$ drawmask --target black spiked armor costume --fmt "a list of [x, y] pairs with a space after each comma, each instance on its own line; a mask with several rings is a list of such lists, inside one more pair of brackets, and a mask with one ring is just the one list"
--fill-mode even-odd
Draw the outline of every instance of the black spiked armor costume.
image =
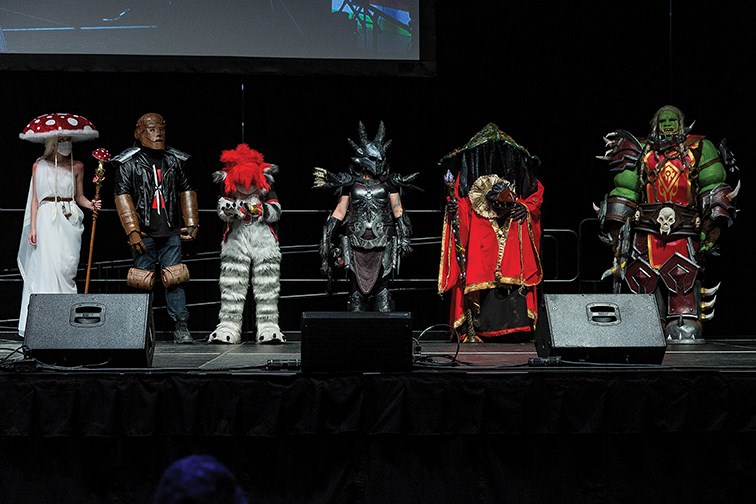
[[407, 176], [391, 173], [385, 154], [392, 140], [384, 140], [386, 130], [382, 121], [374, 140], [368, 138], [364, 125], [359, 122], [359, 144], [348, 139], [356, 155], [352, 157], [349, 172], [333, 173], [321, 168], [315, 168], [315, 187], [332, 188], [337, 190], [339, 202], [336, 208], [326, 221], [320, 245], [320, 253], [322, 261], [321, 272], [330, 278], [334, 265], [343, 266], [349, 272], [352, 282], [349, 306], [351, 311], [392, 311], [391, 297], [386, 284], [387, 277], [397, 270], [400, 258], [410, 253], [411, 224], [402, 207], [400, 195], [403, 187], [414, 187], [409, 183], [417, 177], [418, 173]]

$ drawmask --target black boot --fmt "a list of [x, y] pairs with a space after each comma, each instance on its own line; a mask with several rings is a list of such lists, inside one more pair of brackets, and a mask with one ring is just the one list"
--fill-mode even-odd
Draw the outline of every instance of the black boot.
[[187, 327], [187, 323], [189, 316], [188, 314], [184, 314], [178, 316], [175, 323], [175, 329], [173, 335], [174, 339], [174, 343], [181, 344], [193, 344], [193, 338]]
[[349, 310], [352, 312], [359, 312], [366, 311], [367, 308], [366, 303], [366, 297], [361, 292], [357, 291], [353, 291], [349, 299]]
[[373, 296], [372, 300], [371, 307], [373, 311], [384, 312], [389, 312], [393, 311], [393, 305], [391, 296], [389, 291], [386, 287]]

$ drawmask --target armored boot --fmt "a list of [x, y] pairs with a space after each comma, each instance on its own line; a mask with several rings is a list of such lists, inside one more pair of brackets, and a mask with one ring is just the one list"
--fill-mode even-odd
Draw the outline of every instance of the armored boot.
[[702, 336], [702, 326], [699, 320], [688, 318], [679, 317], [669, 320], [666, 324], [664, 332], [667, 342], [673, 344], [701, 344], [706, 342]]
[[392, 301], [390, 293], [387, 288], [384, 288], [381, 290], [372, 297], [371, 309], [374, 311], [383, 312], [389, 312], [393, 311]]
[[181, 344], [193, 344], [193, 339], [188, 329], [187, 323], [189, 316], [188, 314], [182, 314], [177, 317], [175, 324], [175, 329], [173, 335], [174, 339], [174, 343]]
[[701, 267], [693, 259], [684, 257], [678, 252], [665, 261], [659, 270], [659, 276], [668, 290], [667, 299], [666, 322], [664, 333], [667, 343], [676, 344], [689, 344], [704, 343], [702, 326], [700, 321], [702, 314], [701, 284], [697, 277]]
[[367, 310], [367, 301], [366, 296], [357, 290], [354, 290], [350, 296], [349, 301], [349, 311], [354, 312], [361, 312]]

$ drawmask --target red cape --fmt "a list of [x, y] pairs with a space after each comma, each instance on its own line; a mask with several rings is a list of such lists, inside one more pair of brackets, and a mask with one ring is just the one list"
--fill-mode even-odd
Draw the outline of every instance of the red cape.
[[[540, 258], [541, 228], [540, 214], [544, 189], [539, 180], [536, 190], [526, 198], [516, 200], [526, 206], [529, 215], [522, 222], [510, 221], [507, 230], [502, 233], [503, 254], [500, 262], [498, 258], [500, 242], [497, 238], [495, 226], [491, 219], [483, 217], [474, 211], [469, 198], [458, 198], [458, 245], [455, 236], [454, 216], [446, 212], [443, 225], [441, 258], [438, 282], [438, 293], [452, 291], [450, 323], [454, 328], [460, 327], [465, 321], [465, 294], [480, 290], [493, 288], [501, 284], [521, 285], [527, 288], [527, 301], [528, 315], [535, 325], [537, 314], [537, 299], [534, 287], [542, 281], [543, 276]], [[466, 269], [465, 280], [461, 278], [462, 267]], [[528, 326], [516, 330], [531, 330]], [[501, 277], [497, 283], [497, 271]], [[460, 266], [460, 260], [467, 263]]]

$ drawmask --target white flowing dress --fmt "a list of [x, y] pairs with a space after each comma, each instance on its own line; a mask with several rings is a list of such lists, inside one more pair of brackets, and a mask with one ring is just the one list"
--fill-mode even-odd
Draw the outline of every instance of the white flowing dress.
[[[41, 158], [36, 163], [35, 186], [30, 185], [17, 261], [24, 283], [18, 331], [24, 337], [30, 294], [35, 293], [77, 293], [75, 280], [81, 252], [81, 238], [83, 230], [83, 212], [75, 202], [75, 180], [71, 167], [60, 167]], [[31, 246], [28, 241], [31, 229], [31, 217], [32, 187], [36, 187], [36, 193], [39, 204], [36, 219], [37, 247]], [[48, 201], [55, 197], [68, 199], [72, 201]]]

